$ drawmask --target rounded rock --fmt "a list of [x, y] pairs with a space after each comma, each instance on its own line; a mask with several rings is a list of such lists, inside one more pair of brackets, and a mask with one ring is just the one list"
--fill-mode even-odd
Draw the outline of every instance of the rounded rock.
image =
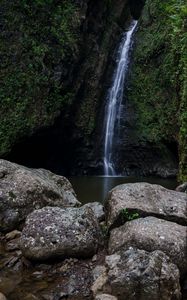
[[20, 241], [20, 248], [24, 256], [32, 260], [45, 260], [53, 258], [78, 257], [91, 257], [96, 253], [101, 240], [101, 231], [97, 220], [91, 209], [87, 208], [70, 208], [64, 209], [57, 207], [47, 207], [35, 211], [28, 216], [24, 229], [23, 229]]

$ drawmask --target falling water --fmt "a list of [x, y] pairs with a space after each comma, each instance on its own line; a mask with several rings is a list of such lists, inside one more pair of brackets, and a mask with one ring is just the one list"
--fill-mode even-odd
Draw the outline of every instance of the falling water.
[[137, 21], [133, 20], [131, 24], [129, 29], [124, 36], [120, 45], [117, 58], [117, 64], [113, 79], [112, 86], [109, 91], [107, 99], [108, 99], [106, 109], [105, 116], [105, 129], [104, 152], [104, 174], [107, 176], [112, 176], [116, 175], [114, 164], [112, 159], [114, 140], [114, 134], [115, 126], [119, 126], [119, 122], [115, 123], [120, 117], [121, 108], [123, 96], [125, 79], [128, 69], [130, 57], [130, 51], [132, 44], [133, 34], [135, 30], [137, 25]]

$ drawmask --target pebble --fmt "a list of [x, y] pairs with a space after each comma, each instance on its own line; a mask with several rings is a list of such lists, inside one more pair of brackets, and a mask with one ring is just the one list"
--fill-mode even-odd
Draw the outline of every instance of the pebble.
[[10, 232], [5, 235], [5, 238], [7, 241], [12, 240], [16, 238], [19, 238], [21, 236], [21, 232], [17, 230], [14, 230]]
[[0, 293], [0, 300], [7, 300], [7, 299], [4, 294]]

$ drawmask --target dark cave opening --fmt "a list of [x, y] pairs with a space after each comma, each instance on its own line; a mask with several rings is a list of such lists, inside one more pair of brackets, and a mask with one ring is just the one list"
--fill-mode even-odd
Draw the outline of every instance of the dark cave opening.
[[11, 152], [7, 155], [4, 158], [10, 161], [32, 168], [44, 168], [49, 170], [57, 174], [62, 175], [68, 175], [71, 164], [73, 153], [72, 149], [68, 143], [69, 138], [67, 138], [68, 133], [68, 129], [62, 128], [64, 125], [60, 116], [53, 126], [38, 131], [30, 137], [26, 137], [13, 146]]

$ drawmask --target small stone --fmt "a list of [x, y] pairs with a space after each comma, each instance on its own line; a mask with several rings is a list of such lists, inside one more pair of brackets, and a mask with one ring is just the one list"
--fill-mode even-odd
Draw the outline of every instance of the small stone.
[[13, 268], [19, 261], [20, 257], [16, 257], [12, 256], [14, 257], [9, 258], [5, 263], [4, 265], [8, 267], [9, 268]]
[[42, 278], [43, 276], [43, 272], [41, 271], [36, 271], [32, 273], [32, 277], [33, 276], [37, 278]]
[[107, 270], [105, 266], [97, 266], [93, 271], [93, 277], [95, 281], [94, 282], [91, 288], [91, 292], [92, 291], [94, 296], [98, 294], [100, 292], [102, 292], [103, 286], [106, 284], [107, 280]]
[[97, 255], [94, 255], [92, 259], [92, 262], [96, 262], [97, 260]]
[[105, 214], [104, 207], [101, 203], [97, 202], [90, 202], [92, 203], [88, 203], [83, 206], [83, 207], [87, 207], [91, 208], [94, 214], [100, 223], [101, 222], [105, 220]]
[[15, 230], [14, 230], [10, 232], [5, 235], [5, 238], [7, 241], [12, 240], [16, 238], [19, 238], [21, 235], [21, 231]]
[[12, 251], [19, 250], [19, 239], [20, 238], [9, 241], [6, 245], [6, 250], [10, 252]]
[[103, 274], [106, 272], [106, 267], [103, 265], [98, 265], [93, 269], [92, 274], [94, 282], [97, 278], [98, 278]]
[[3, 295], [0, 291], [0, 300], [7, 300], [7, 299], [4, 294]]
[[39, 298], [34, 295], [30, 293], [31, 294], [27, 294], [24, 298], [24, 300], [39, 300]]
[[187, 182], [184, 182], [184, 183], [178, 186], [177, 185], [176, 191], [179, 192], [185, 192], [186, 194], [187, 190]]
[[96, 295], [95, 300], [118, 300], [116, 297], [108, 294], [98, 294], [100, 295]]

